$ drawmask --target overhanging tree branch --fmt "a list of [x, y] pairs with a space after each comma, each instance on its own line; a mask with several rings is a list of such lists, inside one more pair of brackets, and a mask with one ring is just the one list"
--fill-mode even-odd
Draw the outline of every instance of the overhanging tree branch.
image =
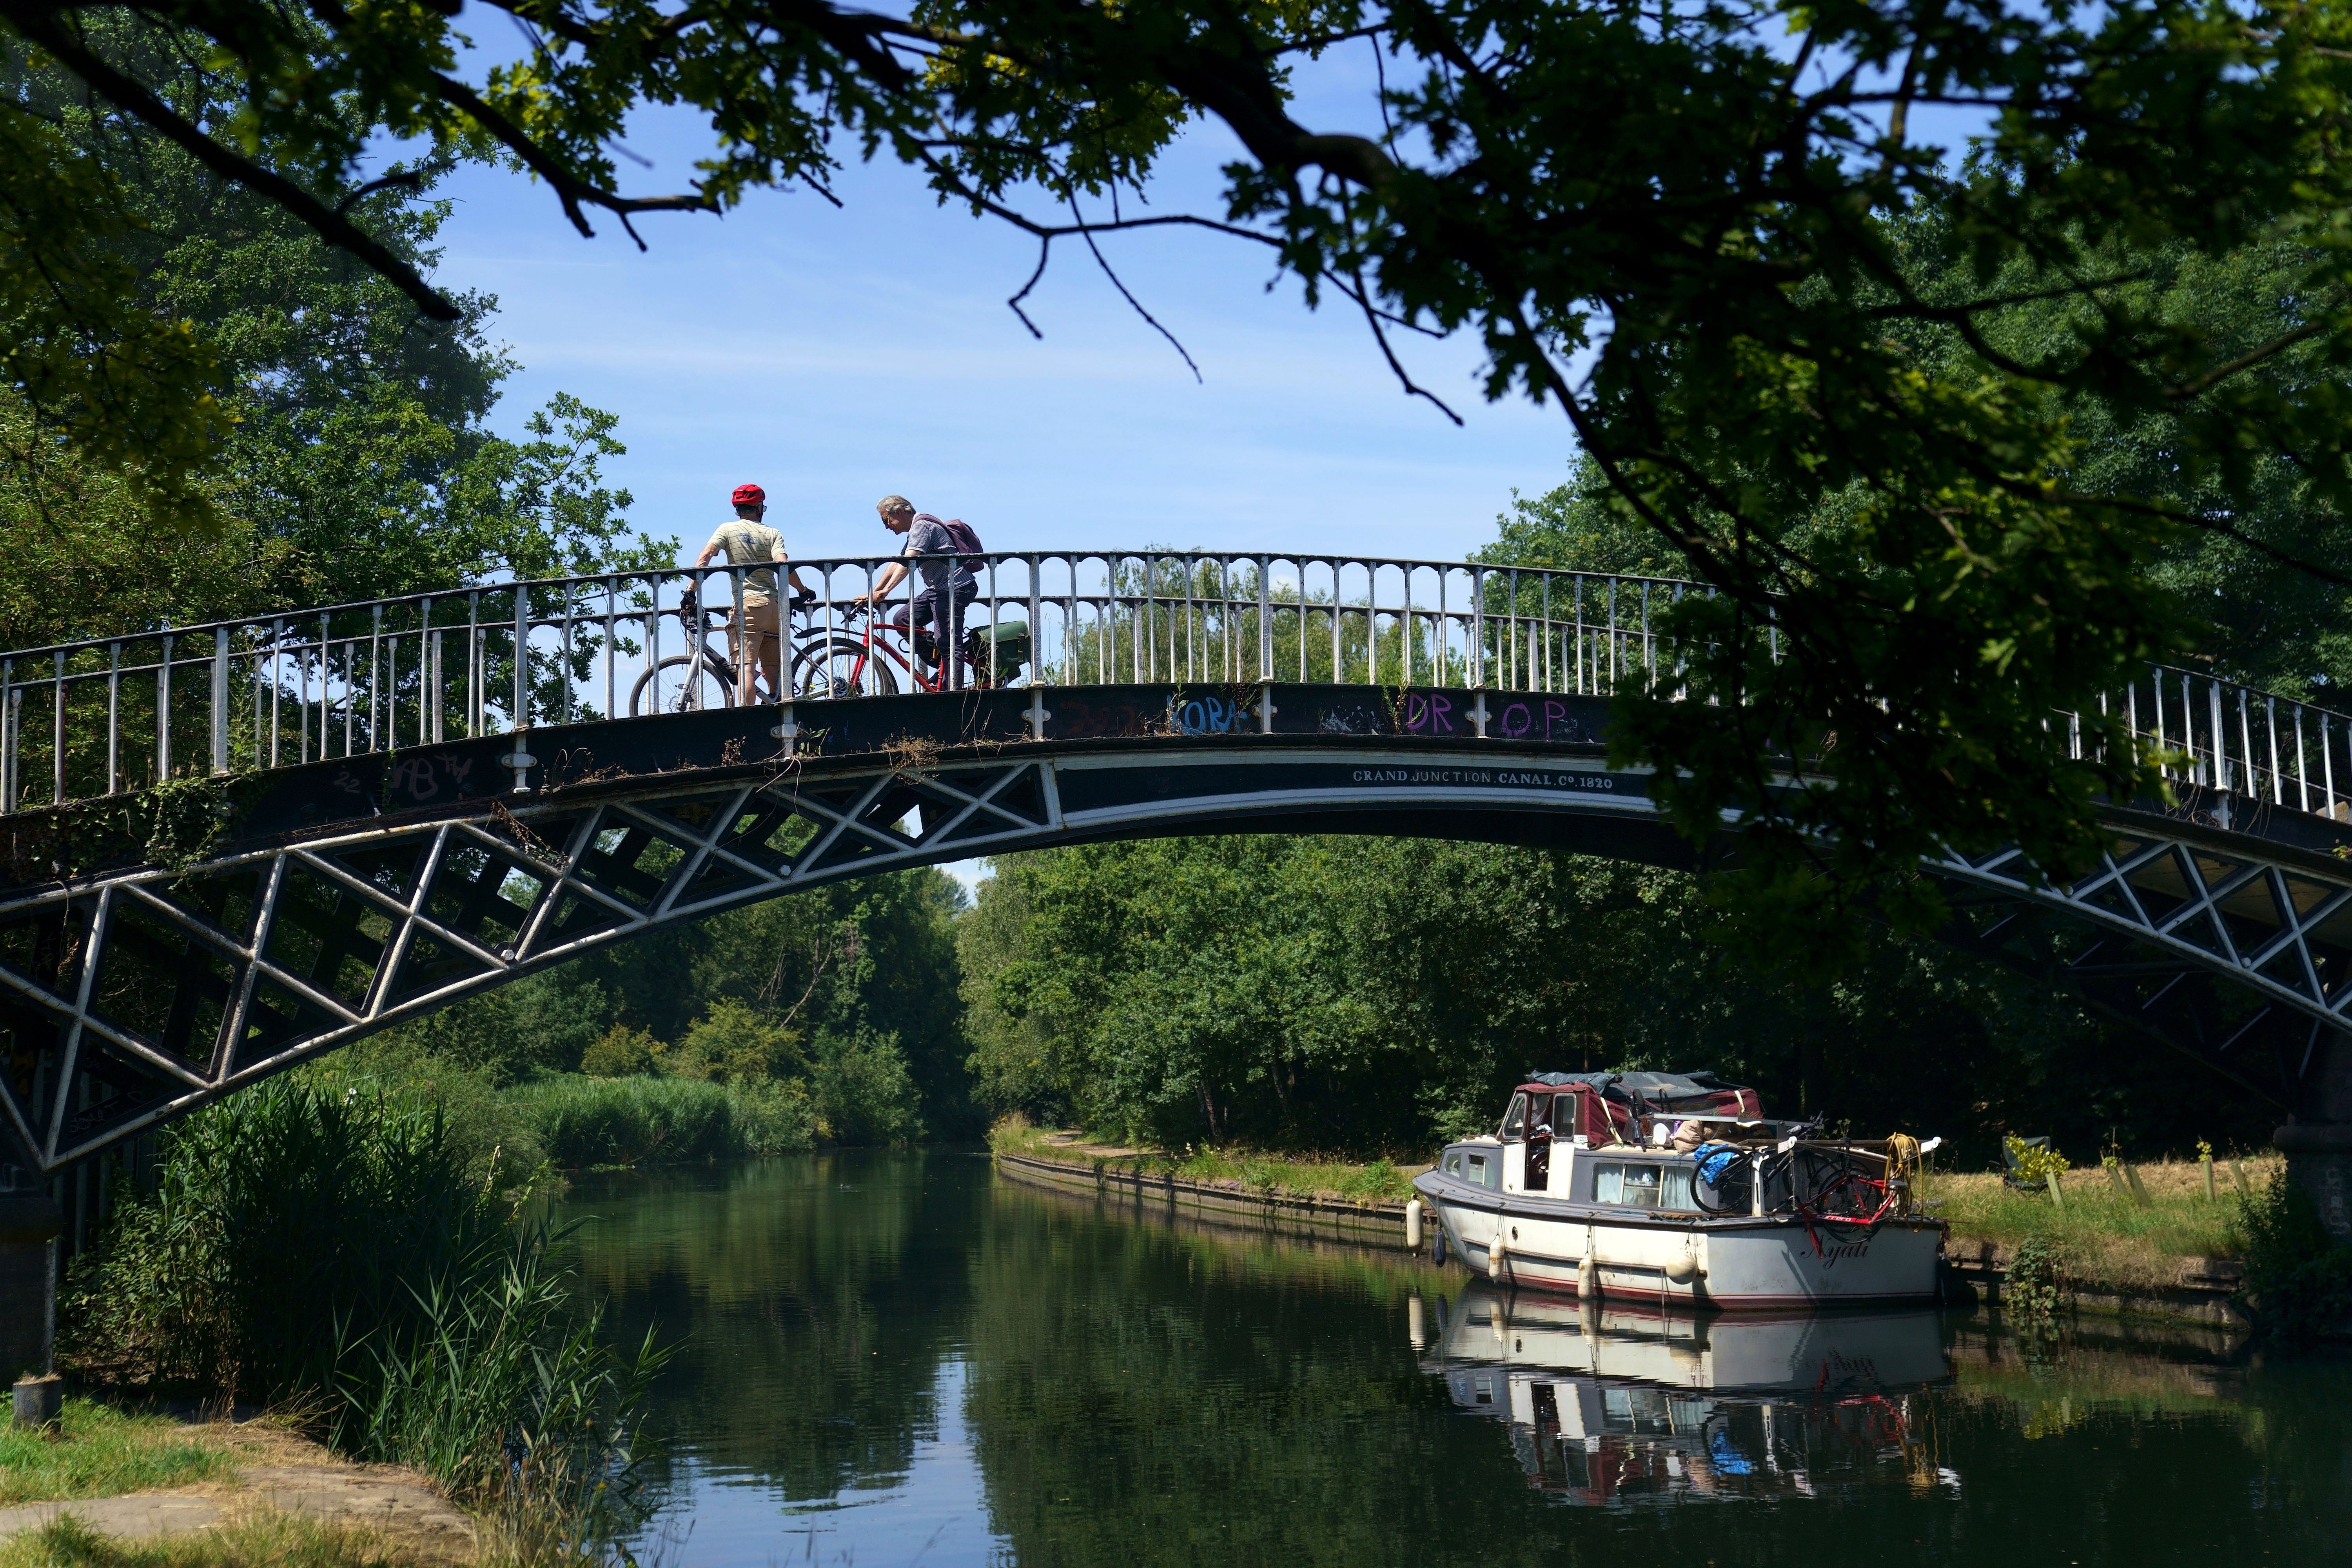
[[0, 12], [19, 33], [69, 68], [96, 91], [222, 176], [273, 201], [331, 244], [352, 254], [396, 286], [430, 319], [451, 323], [463, 318], [460, 307], [424, 279], [405, 260], [286, 176], [231, 151], [176, 114], [156, 95], [81, 44], [51, 13], [16, 0], [0, 0]]

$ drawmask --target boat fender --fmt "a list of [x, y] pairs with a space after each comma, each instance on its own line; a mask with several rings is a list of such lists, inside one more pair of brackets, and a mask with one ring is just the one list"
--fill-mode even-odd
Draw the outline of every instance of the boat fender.
[[1405, 1206], [1403, 1219], [1406, 1248], [1416, 1252], [1422, 1244], [1423, 1226], [1423, 1207], [1416, 1198], [1408, 1202]]
[[1674, 1284], [1687, 1285], [1703, 1277], [1705, 1270], [1695, 1255], [1686, 1253], [1683, 1257], [1669, 1263], [1664, 1269], [1665, 1278]]
[[1490, 1281], [1499, 1281], [1507, 1247], [1502, 1226], [1498, 1225], [1489, 1246], [1487, 1262], [1487, 1275]]
[[1437, 1267], [1443, 1267], [1447, 1262], [1448, 1247], [1445, 1227], [1441, 1216], [1432, 1227], [1431, 1246], [1433, 1261]]
[[1578, 1293], [1580, 1299], [1589, 1302], [1597, 1301], [1599, 1291], [1599, 1273], [1596, 1256], [1588, 1252], [1580, 1264], [1577, 1277]]

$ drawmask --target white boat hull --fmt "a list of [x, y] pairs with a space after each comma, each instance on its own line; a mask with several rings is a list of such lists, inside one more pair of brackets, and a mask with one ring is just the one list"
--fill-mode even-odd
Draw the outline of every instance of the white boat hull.
[[1580, 1295], [1589, 1286], [1600, 1298], [1738, 1310], [1933, 1300], [1944, 1226], [1933, 1220], [1890, 1219], [1870, 1226], [1780, 1216], [1646, 1215], [1572, 1206], [1555, 1200], [1499, 1194], [1431, 1173], [1414, 1184], [1442, 1226], [1449, 1248], [1470, 1268], [1496, 1285]]

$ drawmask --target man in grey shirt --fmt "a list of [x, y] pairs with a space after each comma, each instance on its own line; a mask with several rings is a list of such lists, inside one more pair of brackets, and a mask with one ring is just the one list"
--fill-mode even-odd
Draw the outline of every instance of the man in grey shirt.
[[[907, 539], [900, 554], [914, 557], [926, 585], [912, 601], [909, 626], [919, 657], [929, 638], [925, 629], [937, 626], [940, 646], [937, 652], [949, 687], [961, 685], [960, 647], [964, 608], [978, 594], [978, 580], [955, 556], [977, 545], [976, 537], [960, 541], [948, 523], [929, 513], [918, 512], [905, 497], [890, 494], [876, 504], [884, 527]], [[884, 564], [871, 591], [851, 602], [877, 605], [908, 577], [908, 565], [895, 561]]]

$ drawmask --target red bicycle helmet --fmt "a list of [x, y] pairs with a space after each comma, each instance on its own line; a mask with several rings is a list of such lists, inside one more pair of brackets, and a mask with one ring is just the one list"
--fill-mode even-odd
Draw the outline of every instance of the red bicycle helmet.
[[748, 505], [765, 505], [765, 492], [760, 485], [748, 483], [737, 487], [732, 493], [732, 503], [738, 506]]

